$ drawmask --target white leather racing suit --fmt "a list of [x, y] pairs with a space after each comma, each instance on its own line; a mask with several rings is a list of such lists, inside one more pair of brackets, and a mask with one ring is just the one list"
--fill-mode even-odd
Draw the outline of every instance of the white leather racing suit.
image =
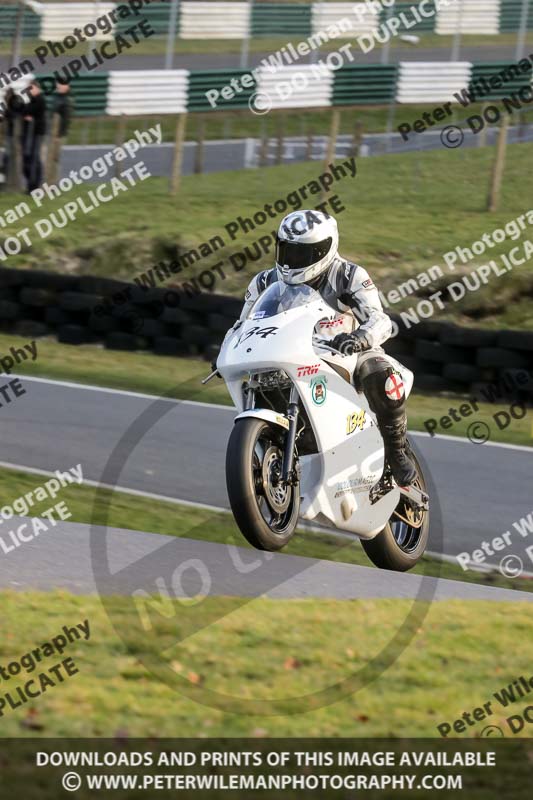
[[[352, 333], [355, 329], [364, 334], [368, 344], [368, 349], [358, 357], [359, 370], [365, 361], [373, 357], [385, 355], [381, 345], [390, 337], [392, 330], [391, 320], [383, 310], [378, 291], [368, 273], [364, 268], [341, 258], [337, 258], [316, 288], [327, 304], [338, 313], [333, 320], [321, 323], [319, 332], [322, 339], [332, 339], [340, 333]], [[266, 288], [279, 279], [277, 269], [273, 268], [261, 272], [251, 280], [246, 293], [244, 306], [239, 320], [244, 320], [258, 297]]]
[[[398, 484], [405, 487], [416, 479], [416, 468], [406, 449], [407, 423], [405, 405], [405, 390], [402, 376], [390, 361], [382, 348], [383, 343], [392, 335], [392, 322], [383, 310], [378, 291], [368, 273], [363, 267], [337, 257], [322, 278], [312, 284], [329, 306], [337, 312], [336, 317], [330, 321], [319, 323], [319, 335], [325, 339], [332, 339], [341, 334], [350, 334], [357, 330], [357, 336], [364, 336], [364, 349], [358, 356], [356, 369], [353, 378], [356, 390], [364, 392], [374, 413], [384, 441], [386, 459]], [[249, 284], [240, 318], [243, 322], [257, 298], [268, 286], [279, 280], [277, 268], [260, 272]]]

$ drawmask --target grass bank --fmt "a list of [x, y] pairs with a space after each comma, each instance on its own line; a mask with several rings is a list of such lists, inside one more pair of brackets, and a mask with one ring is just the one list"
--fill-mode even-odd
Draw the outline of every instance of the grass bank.
[[[331, 125], [331, 110], [293, 109], [274, 111], [262, 116], [250, 114], [247, 107], [239, 112], [225, 111], [221, 105], [216, 112], [196, 113], [189, 114], [186, 125], [186, 141], [194, 142], [201, 138], [206, 140], [256, 138], [267, 137], [272, 138], [297, 136], [314, 137], [328, 137]], [[386, 131], [390, 118], [390, 108], [386, 106], [367, 106], [341, 111], [339, 125], [339, 134], [357, 136]], [[74, 118], [68, 137], [68, 145], [112, 144], [116, 140], [118, 123], [116, 118], [104, 117]], [[164, 141], [171, 142], [175, 138], [176, 120], [173, 116], [144, 117], [127, 118], [126, 135], [133, 135], [137, 129], [145, 129], [158, 123], [162, 126]], [[397, 133], [397, 126], [405, 122], [411, 125], [432, 107], [426, 105], [402, 105], [396, 108], [393, 132]], [[482, 104], [474, 103], [466, 110], [457, 104], [452, 117], [447, 118], [448, 122], [463, 124], [469, 116], [481, 113]], [[532, 124], [533, 114], [526, 108], [516, 116], [511, 124], [518, 125]], [[311, 146], [313, 154], [322, 152], [323, 144], [314, 140]]]
[[[148, 635], [139, 629], [136, 612], [127, 598], [115, 598], [109, 606], [115, 626], [114, 630], [99, 599], [56, 592], [0, 592], [4, 634], [0, 643], [0, 664], [16, 660], [60, 632], [63, 626], [90, 620], [90, 640], [73, 643], [62, 657], [72, 656], [79, 673], [16, 710], [5, 711], [0, 737], [147, 737], [250, 736], [329, 737], [438, 736], [437, 725], [454, 719], [492, 699], [492, 695], [523, 674], [528, 676], [533, 655], [529, 604], [454, 602], [433, 604], [413, 641], [378, 679], [345, 699], [333, 695], [334, 704], [313, 709], [314, 694], [352, 675], [386, 644], [404, 619], [411, 603], [404, 600], [313, 601], [254, 600], [238, 608], [231, 598], [208, 599], [203, 610], [217, 621], [181, 641], [187, 625], [187, 609], [176, 604], [176, 615], [168, 619], [153, 614], [154, 628]], [[253, 700], [276, 699], [281, 710], [277, 716], [251, 716], [212, 707], [204, 694], [205, 690]], [[493, 701], [494, 714], [470, 727], [462, 736], [478, 736], [487, 724], [500, 725], [509, 736], [505, 719], [526, 707], [526, 698], [505, 709]], [[283, 712], [285, 698], [311, 694], [307, 713]], [[156, 679], [161, 663], [168, 671], [170, 686]], [[49, 657], [39, 667], [46, 670], [61, 659]], [[527, 723], [521, 735], [528, 736]]]
[[[187, 252], [213, 240], [207, 256], [184, 268], [175, 280], [186, 280], [219, 262], [226, 279], [218, 279], [214, 289], [242, 296], [250, 277], [263, 267], [272, 266], [272, 252], [264, 252], [256, 241], [275, 230], [283, 214], [275, 215], [245, 234], [240, 219], [251, 218], [267, 205], [299, 191], [305, 206], [319, 202], [318, 194], [311, 194], [310, 183], [318, 178], [323, 166], [317, 162], [185, 177], [179, 195], [170, 198], [165, 179], [153, 179], [140, 184], [90, 213], [81, 215], [65, 228], [56, 229], [44, 240], [33, 229], [32, 246], [2, 262], [4, 266], [35, 267], [131, 279], [162, 258], [172, 257], [178, 247]], [[509, 145], [500, 206], [497, 213], [486, 213], [487, 186], [495, 152], [490, 148], [445, 150], [359, 159], [356, 180], [346, 177], [332, 186], [345, 210], [338, 214], [342, 254], [366, 266], [384, 292], [437, 264], [444, 273], [441, 283], [456, 281], [489, 259], [485, 253], [450, 272], [442, 256], [458, 246], [465, 247], [527, 211], [531, 204], [529, 185], [523, 178], [533, 161], [533, 144]], [[435, 318], [451, 318], [464, 323], [526, 328], [533, 326], [533, 274], [530, 260], [501, 277], [492, 276], [488, 283], [455, 303], [448, 299]], [[15, 234], [23, 225], [31, 228], [77, 194], [87, 195], [85, 186], [54, 201], [48, 201], [39, 209], [34, 207], [20, 221], [2, 228], [2, 237]], [[517, 246], [523, 254], [522, 242], [529, 236], [526, 229], [518, 242], [507, 239], [490, 250], [491, 260]], [[4, 193], [0, 198], [0, 216], [22, 198]], [[391, 310], [413, 306], [420, 297], [410, 294]], [[241, 253], [249, 246], [245, 266], [229, 259]], [[420, 296], [427, 296], [432, 287], [420, 289]]]

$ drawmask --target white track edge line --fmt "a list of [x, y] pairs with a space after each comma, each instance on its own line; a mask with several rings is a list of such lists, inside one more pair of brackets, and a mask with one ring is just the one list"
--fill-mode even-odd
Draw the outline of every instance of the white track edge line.
[[[13, 375], [21, 380], [28, 380], [36, 382], [45, 383], [83, 390], [108, 393], [154, 400], [164, 400], [177, 404], [217, 409], [223, 411], [236, 411], [233, 406], [189, 400], [180, 400], [176, 398], [164, 397], [131, 391], [65, 381], [20, 375]], [[471, 444], [468, 438], [449, 435], [436, 435], [432, 436], [428, 433], [423, 431], [409, 431], [409, 436], [417, 436], [440, 440]], [[494, 447], [533, 453], [533, 447], [529, 446], [487, 441], [481, 445], [485, 447]]]
[[[144, 497], [183, 506], [216, 513], [231, 514], [230, 509], [197, 502], [134, 489], [127, 487], [113, 486], [109, 484], [103, 484], [92, 480], [84, 479], [82, 485], [106, 489], [140, 497]], [[346, 539], [355, 542], [361, 541], [357, 535], [320, 525], [304, 520], [299, 523], [299, 527], [314, 533], [321, 533], [336, 538]], [[0, 468], [22, 471], [51, 478], [55, 475], [55, 471], [48, 470], [0, 461]], [[426, 555], [432, 558], [454, 564], [457, 563], [456, 557], [451, 555], [437, 553], [433, 551], [426, 551]], [[499, 566], [490, 564], [470, 566], [470, 571], [481, 572], [499, 571]], [[520, 577], [533, 578], [533, 573], [527, 572], [522, 572]]]

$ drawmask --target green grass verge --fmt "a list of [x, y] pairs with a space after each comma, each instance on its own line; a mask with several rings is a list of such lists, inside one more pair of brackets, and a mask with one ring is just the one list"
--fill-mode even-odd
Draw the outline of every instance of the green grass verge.
[[[328, 136], [331, 126], [331, 111], [298, 111], [272, 112], [262, 118], [245, 112], [227, 112], [223, 111], [189, 114], [186, 127], [186, 140], [196, 142], [202, 135], [205, 140], [256, 138], [266, 137], [273, 139], [296, 136], [313, 137]], [[385, 107], [360, 107], [341, 111], [339, 122], [339, 134], [352, 136], [384, 132], [388, 129], [390, 110]], [[117, 134], [117, 121], [111, 118], [88, 118], [74, 119], [69, 135], [69, 145], [109, 144], [115, 141]], [[161, 123], [165, 142], [173, 141], [176, 125], [174, 117], [128, 118], [127, 135], [133, 135], [136, 130]], [[396, 134], [398, 125], [408, 122], [411, 126], [428, 110], [428, 106], [397, 106], [391, 130]], [[474, 103], [467, 112], [458, 109], [448, 121], [454, 124], [465, 124], [468, 116], [481, 113], [482, 106]], [[525, 111], [516, 117], [515, 124], [531, 124], [533, 112]], [[317, 152], [319, 144], [313, 140], [313, 153]]]
[[[175, 398], [227, 405], [232, 404], [224, 383], [218, 378], [203, 387], [200, 382], [210, 371], [209, 363], [200, 360], [158, 356], [148, 353], [133, 353], [113, 351], [90, 345], [71, 347], [47, 338], [38, 340], [38, 360], [21, 364], [15, 371], [23, 375], [65, 380], [151, 394], [157, 396], [168, 395]], [[437, 436], [442, 434], [466, 436], [468, 426], [475, 420], [485, 421], [490, 427], [492, 441], [533, 446], [533, 411], [528, 410], [523, 419], [515, 420], [503, 431], [497, 427], [493, 417], [498, 411], [507, 409], [506, 405], [479, 403], [479, 412], [464, 418], [445, 431], [439, 426]], [[409, 426], [411, 430], [426, 430], [424, 423], [429, 419], [438, 419], [448, 414], [450, 408], [458, 408], [469, 396], [412, 394], [408, 402]], [[11, 346], [23, 346], [26, 339], [0, 333], [0, 353], [7, 352]]]
[[[333, 186], [346, 210], [338, 215], [342, 254], [366, 266], [384, 292], [436, 264], [442, 268], [448, 283], [488, 261], [489, 255], [475, 257], [469, 264], [450, 273], [443, 261], [443, 254], [459, 246], [465, 247], [531, 208], [529, 185], [523, 176], [533, 161], [533, 143], [509, 146], [499, 212], [486, 213], [486, 192], [495, 154], [491, 148], [447, 150], [360, 159], [356, 180], [345, 178]], [[220, 261], [226, 278], [217, 280], [213, 289], [243, 295], [248, 281], [260, 268], [272, 266], [272, 254], [251, 253], [257, 260], [249, 260], [244, 269], [235, 269], [229, 257], [277, 228], [281, 214], [247, 234], [239, 232], [233, 242], [225, 226], [240, 217], [247, 217], [308, 184], [321, 173], [322, 164], [310, 163], [185, 177], [177, 197], [169, 197], [166, 179], [151, 179], [113, 200], [42, 240], [34, 230], [32, 248], [3, 262], [5, 266], [34, 267], [109, 275], [118, 278], [131, 278], [162, 258], [171, 256], [177, 244], [188, 250], [219, 235], [226, 246], [183, 270], [176, 278], [185, 281]], [[488, 283], [458, 302], [450, 302], [434, 316], [490, 326], [530, 328], [533, 324], [533, 274], [530, 261], [499, 278], [493, 276]], [[16, 224], [3, 227], [1, 236], [8, 236], [46, 216], [80, 192], [74, 190], [65, 197], [36, 208]], [[489, 250], [491, 260], [527, 239], [527, 229], [518, 243], [507, 240]], [[4, 194], [0, 199], [0, 216], [21, 197]], [[418, 299], [411, 294], [391, 310], [415, 306]], [[318, 195], [307, 195], [306, 204], [318, 203]]]
[[[111, 527], [189, 538], [205, 541], [249, 547], [230, 514], [213, 512], [103, 489], [99, 494], [94, 487], [72, 485], [62, 489], [58, 499], [65, 502], [71, 515], [70, 522], [106, 524]], [[288, 554], [371, 567], [371, 563], [364, 552], [358, 540], [350, 540], [320, 532], [300, 530], [283, 551]], [[456, 563], [443, 562], [427, 556], [412, 572], [450, 579], [524, 591], [533, 591], [533, 582], [527, 578], [511, 580], [496, 572], [466, 572]], [[16, 470], [0, 469], [0, 481], [4, 506], [29, 493], [44, 482], [42, 477]], [[50, 501], [46, 500], [28, 508], [27, 515], [38, 516], [50, 507]], [[9, 533], [7, 524], [0, 529], [0, 537]], [[62, 465], [63, 470], [77, 465]]]
[[[80, 673], [23, 707], [5, 712], [0, 737], [145, 737], [252, 736], [327, 737], [438, 736], [436, 725], [454, 719], [491, 699], [493, 694], [522, 674], [529, 675], [533, 654], [529, 604], [455, 602], [433, 603], [413, 642], [377, 681], [335, 704], [313, 710], [311, 698], [308, 713], [252, 717], [245, 714], [225, 712], [201, 704], [203, 689], [251, 699], [277, 699], [312, 694], [352, 675], [387, 643], [412, 605], [407, 600], [291, 601], [256, 599], [237, 609], [231, 598], [205, 600], [204, 613], [213, 613], [218, 621], [180, 642], [179, 637], [186, 631], [187, 609], [176, 603], [176, 615], [168, 619], [153, 614], [154, 630], [147, 636], [139, 630], [136, 614], [127, 598], [112, 599], [114, 631], [99, 599], [62, 593], [0, 592], [4, 633], [0, 645], [0, 663], [8, 664], [60, 632], [62, 627], [89, 619], [91, 633], [90, 641], [73, 643], [63, 655], [72, 657]], [[495, 703], [494, 716], [469, 728], [465, 736], [478, 736], [487, 723], [506, 727], [505, 718], [527, 706], [527, 698], [504, 710]], [[182, 680], [175, 688], [159, 681], [142, 663], [159, 663], [160, 657]], [[51, 657], [41, 664], [47, 669], [61, 659]], [[528, 724], [521, 735], [528, 736]]]
[[[275, 111], [263, 116], [251, 115], [247, 108], [239, 112], [227, 112], [220, 108], [204, 113], [189, 113], [186, 126], [186, 141], [197, 141], [202, 136], [205, 140], [255, 138], [268, 137], [272, 138], [298, 136], [328, 136], [331, 128], [331, 110], [321, 111], [302, 109]], [[368, 106], [342, 110], [339, 122], [339, 133], [345, 135], [365, 134], [383, 132], [389, 128], [390, 108], [383, 106]], [[104, 117], [74, 118], [67, 141], [69, 145], [110, 144], [116, 140], [118, 123], [116, 118]], [[174, 139], [176, 127], [176, 118], [170, 116], [128, 118], [126, 126], [127, 135], [132, 135], [140, 128], [145, 129], [158, 123], [162, 125], [164, 140], [168, 142]], [[433, 108], [431, 104], [421, 105], [397, 105], [391, 129], [396, 133], [398, 125], [406, 122], [412, 124]], [[463, 124], [470, 115], [481, 113], [482, 105], [474, 103], [466, 110], [459, 106], [447, 121], [454, 124]], [[533, 113], [526, 108], [522, 113], [516, 115], [513, 124], [531, 124]], [[314, 153], [319, 145], [314, 144]]]

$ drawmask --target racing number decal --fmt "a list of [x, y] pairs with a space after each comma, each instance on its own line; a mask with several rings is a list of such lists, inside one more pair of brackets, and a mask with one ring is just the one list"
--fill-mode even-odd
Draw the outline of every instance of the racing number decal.
[[278, 328], [274, 326], [266, 327], [262, 328], [258, 326], [256, 326], [241, 334], [238, 339], [234, 346], [234, 350], [242, 343], [248, 339], [255, 335], [259, 336], [264, 339], [271, 335], [275, 335], [278, 329]]
[[348, 415], [347, 420], [347, 427], [346, 434], [349, 435], [355, 432], [358, 428], [361, 430], [363, 429], [366, 421], [366, 410], [361, 410], [363, 411], [353, 413]]

